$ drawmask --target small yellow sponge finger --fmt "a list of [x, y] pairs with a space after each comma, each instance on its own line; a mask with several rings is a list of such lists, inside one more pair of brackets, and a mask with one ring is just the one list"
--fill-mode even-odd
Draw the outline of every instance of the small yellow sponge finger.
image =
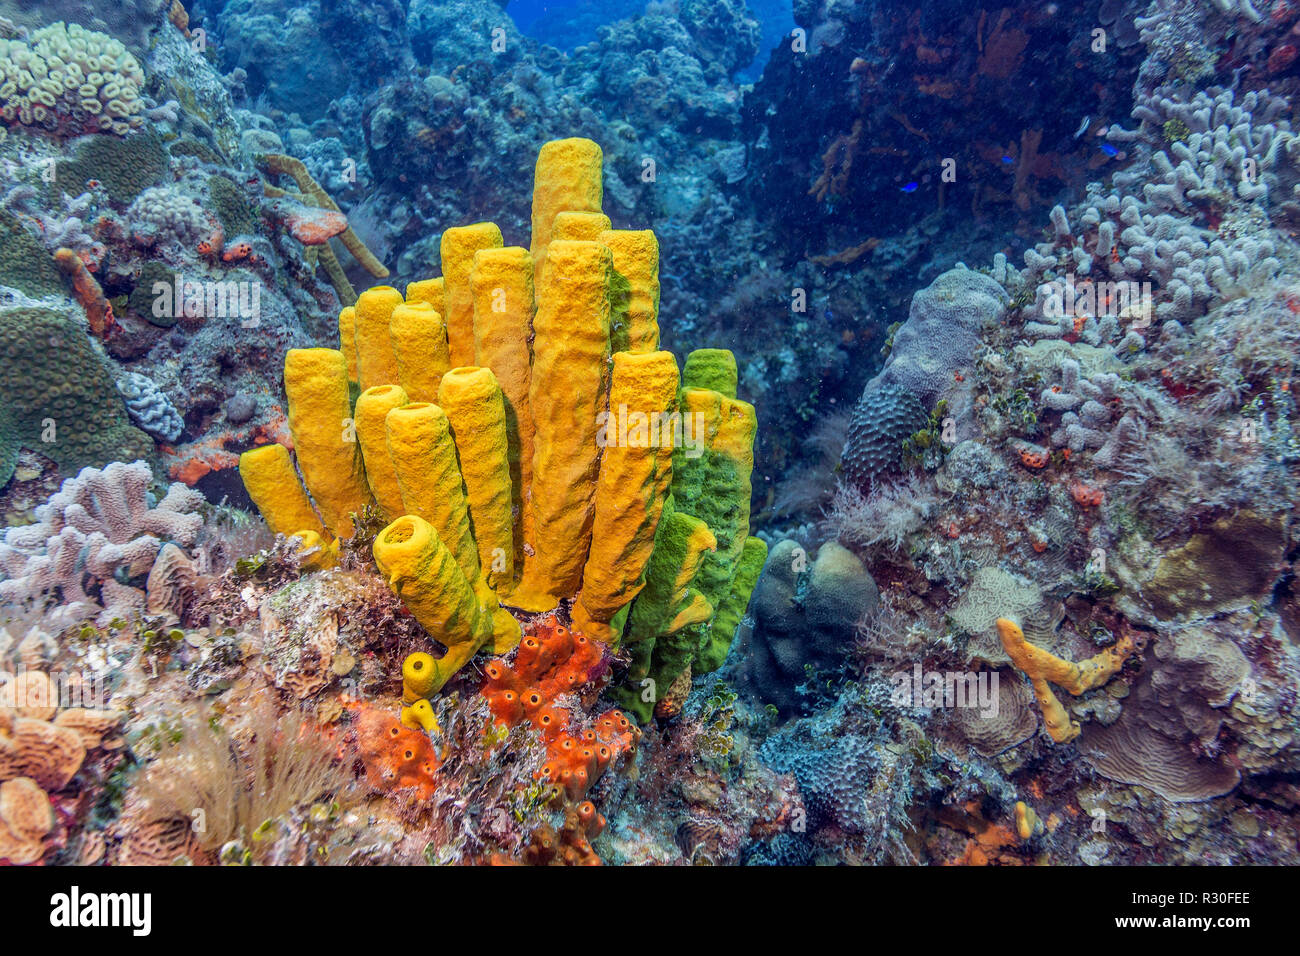
[[608, 216], [598, 212], [565, 211], [555, 215], [552, 226], [551, 239], [576, 239], [600, 241], [601, 233], [611, 229], [611, 222]]
[[362, 390], [378, 385], [395, 384], [399, 383], [399, 373], [390, 333], [390, 321], [393, 310], [403, 302], [402, 294], [390, 286], [377, 286], [360, 293], [355, 308], [355, 334], [358, 380]]
[[355, 337], [356, 315], [355, 306], [347, 306], [340, 311], [338, 324], [340, 343], [340, 348], [346, 359], [349, 380], [353, 382], [358, 381], [358, 375]]
[[652, 230], [607, 230], [596, 238], [610, 248], [613, 258], [614, 275], [611, 296], [611, 346], [615, 351], [627, 349], [636, 352], [655, 351], [659, 346], [659, 329], [657, 321], [660, 296], [658, 242]]
[[350, 538], [353, 532], [351, 514], [359, 511], [372, 500], [364, 476], [360, 451], [355, 439], [345, 357], [341, 351], [329, 349], [290, 349], [285, 357], [285, 388], [288, 401], [288, 418], [298, 463], [306, 486], [317, 506], [326, 527], [337, 537]]
[[411, 401], [436, 401], [438, 387], [442, 376], [450, 367], [446, 329], [442, 317], [431, 304], [425, 302], [402, 303], [394, 308], [390, 321], [390, 331], [398, 368], [400, 383]]
[[407, 404], [407, 395], [399, 385], [391, 384], [369, 387], [358, 398], [355, 411], [356, 431], [363, 455], [367, 482], [386, 520], [390, 521], [406, 512], [396, 474], [388, 453], [386, 431], [386, 417], [391, 410]]
[[274, 534], [288, 536], [305, 529], [324, 534], [324, 526], [314, 510], [301, 484], [287, 448], [279, 444], [270, 444], [243, 453], [240, 457], [239, 470], [247, 492]]
[[441, 315], [445, 315], [445, 281], [442, 276], [430, 279], [414, 281], [406, 286], [406, 303], [424, 302], [429, 304]]

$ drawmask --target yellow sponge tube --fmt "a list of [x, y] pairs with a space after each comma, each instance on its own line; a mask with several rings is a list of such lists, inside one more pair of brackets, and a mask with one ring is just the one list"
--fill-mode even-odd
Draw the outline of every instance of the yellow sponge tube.
[[390, 586], [429, 634], [447, 647], [447, 654], [433, 662], [429, 693], [436, 693], [492, 636], [491, 619], [482, 613], [474, 592], [451, 553], [443, 544], [432, 526], [417, 516], [406, 514], [384, 528], [375, 539], [373, 551], [377, 565]]
[[279, 444], [270, 444], [242, 453], [239, 462], [239, 471], [247, 492], [274, 534], [288, 535], [307, 530], [324, 533], [324, 526], [314, 511], [297, 475], [288, 449]]
[[589, 139], [567, 138], [547, 142], [540, 149], [535, 167], [532, 207], [530, 252], [535, 263], [535, 279], [540, 286], [548, 246], [552, 239], [555, 217], [562, 212], [600, 212], [603, 198], [602, 173], [603, 154], [599, 145]]
[[553, 221], [551, 239], [576, 239], [600, 241], [600, 234], [612, 228], [609, 217], [599, 212], [587, 212], [565, 211], [556, 214]]
[[490, 586], [509, 585], [513, 582], [514, 540], [505, 410], [501, 390], [491, 369], [478, 367], [462, 367], [451, 370], [443, 377], [439, 391], [439, 404], [446, 413], [457, 449], [469, 505], [470, 518], [481, 567]]
[[441, 316], [430, 303], [422, 302], [402, 303], [394, 308], [390, 321], [390, 331], [398, 368], [400, 384], [411, 401], [435, 401], [441, 376], [451, 367], [445, 325]]
[[403, 688], [403, 702], [409, 705], [421, 699], [427, 699], [433, 688], [435, 659], [429, 654], [422, 652], [411, 653], [404, 661], [402, 666]]
[[443, 276], [445, 283], [445, 308], [443, 315], [447, 330], [452, 367], [473, 365], [475, 361], [474, 316], [474, 301], [470, 286], [470, 277], [475, 255], [479, 250], [503, 247], [501, 231], [494, 223], [484, 222], [462, 227], [452, 227], [445, 230], [441, 238], [440, 249]]
[[466, 578], [472, 581], [479, 576], [477, 553], [471, 533], [467, 505], [453, 441], [447, 416], [441, 408], [429, 403], [411, 403], [391, 410], [386, 419], [386, 438], [388, 453], [400, 489], [404, 514], [417, 516], [431, 525], [454, 555]]
[[301, 568], [311, 571], [322, 570], [337, 566], [338, 558], [339, 542], [337, 538], [328, 539], [311, 530], [303, 530], [292, 536], [298, 540], [297, 552], [301, 558]]
[[364, 477], [361, 457], [356, 440], [349, 394], [346, 361], [341, 350], [317, 349], [289, 349], [285, 359], [285, 387], [288, 400], [288, 419], [300, 470], [326, 527], [337, 537], [350, 538], [353, 531], [350, 515], [361, 510], [371, 499]]
[[589, 637], [610, 643], [614, 636], [609, 624], [618, 610], [628, 604], [644, 586], [644, 572], [654, 546], [655, 534], [672, 476], [673, 436], [669, 417], [675, 404], [679, 378], [675, 357], [668, 351], [638, 353], [620, 352], [614, 355], [608, 415], [598, 441], [604, 448], [597, 485], [591, 550], [584, 569], [581, 594], [573, 609], [574, 625]]
[[377, 286], [360, 293], [355, 308], [355, 335], [357, 359], [358, 382], [363, 390], [378, 385], [395, 384], [399, 383], [399, 374], [390, 331], [390, 321], [393, 310], [404, 300], [396, 288], [385, 286]]
[[347, 306], [340, 311], [338, 324], [340, 343], [340, 348], [346, 359], [349, 381], [358, 381], [357, 359], [355, 339], [355, 329], [356, 323], [355, 306]]
[[611, 347], [616, 351], [627, 349], [636, 352], [655, 351], [659, 346], [659, 330], [657, 320], [660, 295], [658, 242], [652, 230], [608, 230], [598, 235], [597, 239], [611, 249], [615, 274], [612, 281], [611, 304]]
[[440, 316], [445, 315], [445, 281], [443, 277], [437, 277], [431, 279], [415, 281], [406, 285], [406, 302], [411, 303], [424, 302], [430, 304]]
[[532, 358], [529, 346], [535, 309], [532, 260], [527, 250], [517, 247], [481, 250], [476, 254], [470, 280], [474, 299], [476, 365], [492, 369], [501, 388], [505, 409], [512, 501], [514, 513], [515, 575], [520, 572], [524, 555], [523, 542], [531, 539], [533, 522], [530, 496], [534, 442], [534, 423], [529, 401]]
[[550, 245], [534, 327], [534, 361], [529, 398], [536, 428], [533, 466], [534, 562], [525, 568], [524, 579], [511, 597], [511, 603], [530, 611], [547, 611], [578, 590], [590, 544], [599, 456], [597, 415], [606, 408], [611, 256], [608, 247], [591, 241], [557, 240]]
[[399, 385], [392, 384], [369, 387], [358, 398], [355, 411], [356, 429], [364, 460], [366, 478], [372, 493], [387, 520], [391, 521], [406, 512], [400, 487], [388, 452], [386, 433], [386, 417], [391, 410], [407, 404], [407, 395]]

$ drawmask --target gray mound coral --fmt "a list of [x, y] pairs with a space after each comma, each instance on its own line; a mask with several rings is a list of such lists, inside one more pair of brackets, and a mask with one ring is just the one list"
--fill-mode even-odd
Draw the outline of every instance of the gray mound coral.
[[166, 543], [193, 546], [204, 519], [197, 512], [203, 496], [179, 483], [172, 484], [163, 498], [155, 503], [148, 489], [154, 477], [145, 461], [131, 464], [115, 462], [100, 470], [88, 468], [63, 483], [62, 489], [36, 510], [36, 523], [7, 529], [0, 547], [0, 603], [21, 605], [54, 601], [45, 614], [46, 626], [62, 628], [91, 616], [104, 625], [115, 618], [128, 619], [144, 611], [147, 591], [130, 583], [149, 574]]
[[812, 561], [796, 542], [785, 539], [772, 548], [751, 603], [754, 624], [740, 646], [743, 674], [760, 698], [786, 712], [796, 708], [801, 698], [796, 687], [806, 681], [810, 670], [832, 666], [851, 648], [857, 626], [879, 607], [879, 590], [864, 566], [854, 554], [834, 541], [823, 544]]
[[126, 404], [128, 413], [138, 427], [161, 441], [174, 442], [180, 437], [184, 427], [183, 419], [170, 400], [153, 380], [140, 373], [130, 372], [116, 385]]
[[145, 78], [138, 61], [129, 53], [120, 41], [77, 24], [59, 21], [32, 32], [27, 38], [0, 39], [0, 116], [6, 123], [36, 128], [67, 136], [96, 132], [111, 132], [122, 136], [143, 124], [144, 103], [141, 94]]

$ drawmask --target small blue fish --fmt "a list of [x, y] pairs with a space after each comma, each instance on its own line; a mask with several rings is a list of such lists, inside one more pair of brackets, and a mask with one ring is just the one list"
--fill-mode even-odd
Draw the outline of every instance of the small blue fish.
[[1015, 159], [1010, 156], [1001, 156], [1001, 162], [1006, 165], [1012, 165], [1015, 163]]
[[901, 187], [900, 186], [900, 191], [906, 193], [913, 193], [918, 187], [918, 182], [913, 181]]
[[1116, 147], [1108, 143], [1102, 143], [1099, 148], [1106, 156], [1113, 158], [1118, 155], [1119, 151]]

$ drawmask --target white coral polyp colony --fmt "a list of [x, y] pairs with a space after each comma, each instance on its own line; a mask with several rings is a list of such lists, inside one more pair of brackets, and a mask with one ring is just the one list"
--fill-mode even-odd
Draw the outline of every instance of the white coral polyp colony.
[[136, 58], [116, 39], [80, 26], [59, 21], [33, 32], [25, 39], [0, 39], [0, 116], [6, 123], [39, 128], [68, 135], [106, 131], [122, 135], [142, 125], [144, 105], [140, 95], [145, 76]]

